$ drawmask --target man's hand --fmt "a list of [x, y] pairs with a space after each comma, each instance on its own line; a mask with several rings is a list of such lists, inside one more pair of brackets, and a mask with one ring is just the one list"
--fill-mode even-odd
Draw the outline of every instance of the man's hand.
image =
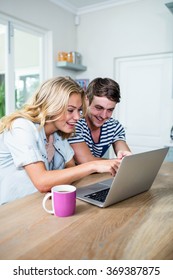
[[119, 152], [118, 150], [117, 157], [118, 159], [122, 159], [126, 156], [132, 155], [133, 154], [129, 151], [124, 151], [120, 150]]

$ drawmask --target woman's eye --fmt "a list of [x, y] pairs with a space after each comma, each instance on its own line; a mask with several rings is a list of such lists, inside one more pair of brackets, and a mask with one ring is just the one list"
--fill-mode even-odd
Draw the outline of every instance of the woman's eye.
[[69, 114], [70, 113], [73, 113], [74, 110], [70, 109], [68, 109]]

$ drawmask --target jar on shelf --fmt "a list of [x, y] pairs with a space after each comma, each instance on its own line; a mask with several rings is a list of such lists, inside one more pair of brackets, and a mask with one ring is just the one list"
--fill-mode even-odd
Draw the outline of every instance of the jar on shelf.
[[58, 61], [67, 61], [67, 53], [65, 52], [58, 52]]
[[67, 62], [72, 63], [73, 63], [73, 56], [72, 52], [69, 52], [67, 55]]

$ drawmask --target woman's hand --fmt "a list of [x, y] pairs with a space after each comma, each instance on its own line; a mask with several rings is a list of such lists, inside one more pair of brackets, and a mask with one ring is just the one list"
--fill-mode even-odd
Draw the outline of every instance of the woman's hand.
[[101, 173], [107, 172], [111, 174], [112, 176], [116, 176], [114, 175], [116, 174], [121, 162], [121, 160], [117, 159], [112, 159], [108, 160], [95, 161], [91, 162], [95, 165], [96, 171], [96, 172]]

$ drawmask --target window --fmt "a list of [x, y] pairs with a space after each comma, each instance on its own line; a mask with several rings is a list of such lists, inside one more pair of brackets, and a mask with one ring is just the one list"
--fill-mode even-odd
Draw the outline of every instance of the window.
[[16, 75], [15, 82], [15, 105], [16, 109], [20, 109], [23, 104], [27, 101], [34, 91], [38, 88], [40, 80], [40, 77], [38, 71], [37, 73], [37, 70], [35, 74], [27, 73], [24, 75]]
[[5, 26], [6, 25], [0, 24], [0, 118], [5, 115]]
[[32, 27], [12, 19], [6, 18], [0, 14], [0, 117], [6, 114], [8, 114], [21, 107], [38, 87], [41, 82], [46, 79], [45, 74], [44, 68], [46, 67], [47, 61], [45, 61], [47, 56], [42, 54], [44, 54], [45, 45], [47, 44], [46, 39], [46, 32]]

